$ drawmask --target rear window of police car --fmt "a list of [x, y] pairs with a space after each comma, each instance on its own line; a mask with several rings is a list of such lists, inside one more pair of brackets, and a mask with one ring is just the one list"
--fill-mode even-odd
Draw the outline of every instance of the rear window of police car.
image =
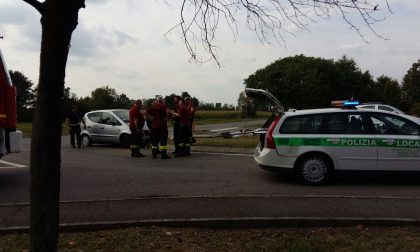
[[286, 118], [280, 129], [280, 133], [287, 134], [317, 134], [321, 133], [326, 134], [369, 134], [370, 130], [367, 126], [370, 123], [366, 121], [367, 116], [357, 112], [350, 112], [348, 113], [335, 113], [313, 114], [297, 116], [293, 116]]
[[280, 129], [280, 133], [289, 134], [314, 134], [319, 133], [320, 129], [324, 116], [323, 114], [312, 114], [310, 115], [294, 116], [286, 118]]

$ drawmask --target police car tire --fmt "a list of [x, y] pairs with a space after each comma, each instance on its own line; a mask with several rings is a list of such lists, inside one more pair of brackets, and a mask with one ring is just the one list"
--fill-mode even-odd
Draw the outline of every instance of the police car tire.
[[92, 142], [89, 136], [85, 134], [83, 134], [82, 137], [81, 142], [83, 147], [87, 147], [92, 145]]
[[331, 176], [332, 172], [332, 168], [329, 161], [325, 158], [320, 155], [308, 155], [310, 156], [303, 157], [298, 164], [297, 169], [297, 175], [305, 184], [310, 185], [317, 185], [324, 184], [328, 181]]

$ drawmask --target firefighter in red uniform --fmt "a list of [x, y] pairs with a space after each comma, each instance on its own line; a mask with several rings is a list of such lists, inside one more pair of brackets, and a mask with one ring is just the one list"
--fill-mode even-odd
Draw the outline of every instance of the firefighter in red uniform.
[[132, 106], [129, 111], [129, 125], [131, 133], [130, 142], [131, 156], [134, 157], [144, 157], [144, 155], [140, 152], [140, 148], [142, 140], [142, 131], [145, 121], [143, 115], [142, 115], [140, 110], [142, 105], [142, 101], [140, 100], [136, 100]]
[[191, 117], [189, 129], [189, 132], [188, 137], [191, 144], [192, 144], [195, 142], [195, 138], [193, 136], [193, 126], [196, 109], [196, 107], [193, 103], [190, 97], [186, 96], [188, 97], [183, 98], [185, 99], [185, 103], [187, 107]]
[[167, 126], [168, 114], [168, 110], [167, 106], [163, 102], [162, 96], [157, 96], [156, 100], [151, 107], [147, 109], [146, 113], [152, 117], [151, 141], [152, 145], [152, 154], [154, 159], [157, 158], [159, 143], [160, 145], [160, 149], [161, 159], [170, 159], [170, 156], [167, 155], [167, 146], [168, 130]]
[[179, 152], [178, 149], [178, 142], [180, 138], [180, 128], [179, 117], [177, 113], [178, 111], [181, 100], [181, 97], [177, 95], [176, 95], [173, 100], [174, 104], [173, 123], [173, 132], [174, 138], [175, 150], [173, 153], [173, 154], [177, 154]]
[[178, 144], [178, 151], [176, 155], [174, 156], [178, 157], [183, 156], [187, 156], [191, 155], [190, 150], [191, 142], [190, 138], [191, 118], [191, 113], [188, 107], [187, 101], [183, 100], [180, 104], [178, 108], [177, 115], [179, 116], [180, 126]]

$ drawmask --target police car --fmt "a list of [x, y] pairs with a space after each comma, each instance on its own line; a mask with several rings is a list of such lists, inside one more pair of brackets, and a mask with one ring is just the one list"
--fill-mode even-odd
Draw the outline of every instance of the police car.
[[[392, 112], [357, 108], [357, 101], [341, 101], [333, 104], [340, 107], [332, 108], [301, 110], [294, 110], [283, 112], [281, 105], [277, 100], [271, 100], [277, 108], [268, 128], [260, 137], [261, 141], [254, 154], [255, 161], [261, 168], [271, 171], [291, 171], [306, 184], [314, 185], [326, 183], [335, 171], [346, 170], [385, 171], [420, 171], [420, 118], [407, 115], [398, 115]], [[251, 97], [262, 96], [269, 100], [270, 95], [265, 90], [247, 89], [246, 93]]]

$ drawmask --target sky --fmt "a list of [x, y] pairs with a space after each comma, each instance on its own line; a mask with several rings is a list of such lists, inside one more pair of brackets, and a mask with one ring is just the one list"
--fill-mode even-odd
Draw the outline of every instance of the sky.
[[[379, 4], [376, 16], [385, 19], [373, 25], [374, 31], [382, 37], [377, 36], [362, 23], [356, 15], [348, 15], [359, 28], [364, 40], [355, 30], [350, 28], [338, 14], [332, 13], [330, 19], [314, 17], [313, 21], [307, 21], [305, 30], [286, 22], [282, 25], [291, 33], [283, 33], [284, 41], [269, 38], [269, 43], [262, 43], [256, 34], [245, 27], [245, 12], [237, 11], [237, 33], [233, 33], [222, 21], [216, 34], [220, 67], [213, 60], [202, 64], [192, 63], [178, 28], [171, 30], [179, 21], [180, 14], [178, 5], [182, 1], [170, 0], [138, 1], [134, 0], [86, 0], [86, 8], [79, 11], [79, 23], [73, 34], [66, 71], [66, 86], [79, 97], [87, 96], [98, 87], [109, 86], [133, 99], [151, 98], [157, 95], [179, 94], [185, 90], [203, 102], [218, 102], [236, 105], [239, 93], [244, 90], [244, 79], [278, 59], [301, 54], [312, 57], [319, 57], [336, 60], [345, 55], [355, 60], [362, 71], [368, 71], [376, 78], [384, 74], [401, 82], [410, 67], [420, 59], [420, 2], [416, 0], [388, 0], [392, 13], [388, 11], [384, 0], [370, 0], [374, 4]], [[9, 0], [0, 0], [0, 36], [4, 37], [0, 42], [0, 48], [6, 60], [9, 70], [20, 71], [34, 83], [38, 83], [41, 33], [40, 16], [36, 10], [23, 1]], [[198, 54], [206, 59], [210, 55]]]

